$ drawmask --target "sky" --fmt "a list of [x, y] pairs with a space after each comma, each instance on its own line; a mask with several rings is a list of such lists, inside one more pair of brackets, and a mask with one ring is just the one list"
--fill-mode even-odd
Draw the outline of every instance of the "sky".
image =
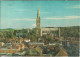
[[36, 26], [36, 20], [37, 16], [38, 4], [39, 4], [40, 15], [41, 19], [41, 27], [60, 27], [75, 26], [80, 26], [80, 22], [79, 24], [80, 18], [80, 1], [1, 1], [1, 7], [0, 5], [1, 9], [1, 20], [0, 25], [1, 23], [0, 29], [12, 28], [16, 29], [29, 28], [35, 28]]

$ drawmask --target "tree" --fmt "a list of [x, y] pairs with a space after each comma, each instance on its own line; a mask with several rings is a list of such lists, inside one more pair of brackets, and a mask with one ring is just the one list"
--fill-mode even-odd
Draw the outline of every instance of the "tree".
[[3, 33], [1, 31], [0, 33], [0, 37], [3, 37]]
[[6, 37], [9, 38], [13, 38], [14, 37], [13, 32], [14, 31], [10, 31], [6, 32]]
[[64, 38], [69, 37], [79, 37], [79, 27], [75, 26], [77, 27], [62, 27], [61, 30], [61, 36], [66, 37]]

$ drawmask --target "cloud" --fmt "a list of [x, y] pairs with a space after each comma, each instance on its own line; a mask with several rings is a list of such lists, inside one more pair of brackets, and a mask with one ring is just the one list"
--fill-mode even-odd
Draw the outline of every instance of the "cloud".
[[[32, 12], [37, 13], [37, 11], [33, 10], [34, 11], [30, 10], [28, 11]], [[44, 14], [49, 12], [41, 12], [41, 11], [39, 12]]]
[[42, 13], [49, 13], [47, 12], [39, 12]]
[[36, 21], [36, 19], [25, 18], [23, 19], [13, 19], [16, 21]]
[[32, 24], [33, 27], [36, 27], [36, 24]]
[[27, 9], [18, 9], [15, 11], [19, 12], [30, 11]]
[[80, 8], [80, 5], [73, 5], [75, 6], [65, 7], [68, 8]]
[[48, 20], [52, 19], [53, 21], [53, 19], [57, 20], [64, 19], [79, 19], [80, 17], [80, 16], [67, 16], [61, 17], [57, 16], [59, 17], [55, 16], [57, 17], [51, 17], [53, 18], [49, 17], [51, 18], [48, 17], [43, 19], [50, 19]]

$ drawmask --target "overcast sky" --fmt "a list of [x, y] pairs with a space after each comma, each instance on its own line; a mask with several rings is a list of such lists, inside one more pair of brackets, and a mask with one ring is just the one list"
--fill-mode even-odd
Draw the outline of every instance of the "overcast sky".
[[2, 1], [1, 4], [1, 26], [0, 28], [4, 29], [7, 28], [13, 28], [17, 29], [26, 28], [34, 28], [36, 25], [37, 12], [38, 8], [38, 3], [39, 5], [40, 12], [41, 22], [41, 27], [57, 27], [72, 26], [78, 26], [80, 25], [79, 20], [80, 22], [80, 1]]

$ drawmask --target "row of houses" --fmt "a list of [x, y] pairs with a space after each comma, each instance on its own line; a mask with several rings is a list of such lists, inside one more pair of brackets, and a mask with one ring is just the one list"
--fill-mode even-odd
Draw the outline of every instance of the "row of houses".
[[[10, 55], [11, 54], [21, 52], [19, 51], [24, 50], [25, 46], [23, 43], [2, 43], [4, 42], [0, 43], [0, 54], [4, 55], [2, 54], [7, 55], [5, 54]], [[4, 45], [3, 46], [3, 44], [4, 44]]]

